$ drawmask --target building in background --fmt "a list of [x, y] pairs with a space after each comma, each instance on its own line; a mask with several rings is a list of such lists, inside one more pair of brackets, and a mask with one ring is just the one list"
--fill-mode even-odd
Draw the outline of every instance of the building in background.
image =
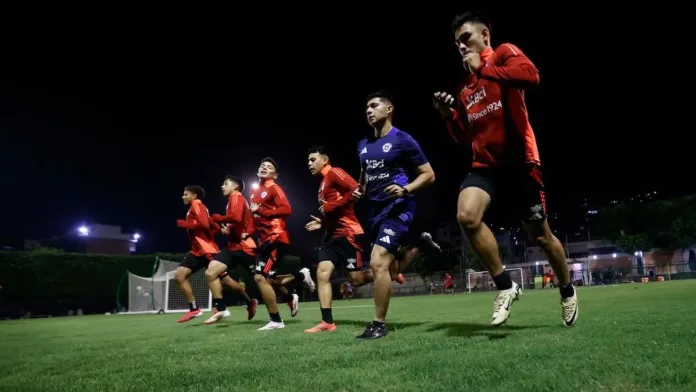
[[24, 240], [24, 249], [30, 249], [38, 247], [47, 247], [60, 249], [68, 252], [83, 253], [108, 254], [115, 254], [128, 255], [136, 252], [138, 242], [141, 236], [137, 233], [123, 233], [120, 226], [98, 224], [79, 226], [76, 230], [62, 235], [40, 240]]

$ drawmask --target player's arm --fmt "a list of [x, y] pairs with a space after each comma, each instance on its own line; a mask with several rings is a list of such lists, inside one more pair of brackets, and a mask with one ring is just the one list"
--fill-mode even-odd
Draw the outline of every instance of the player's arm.
[[353, 201], [354, 201], [353, 192], [359, 188], [359, 184], [347, 173], [340, 169], [334, 168], [326, 174], [330, 177], [332, 185], [334, 186], [339, 193], [341, 197], [334, 201], [324, 202], [322, 206], [324, 213], [329, 213]]
[[402, 187], [409, 193], [416, 193], [421, 190], [434, 183], [435, 179], [435, 173], [418, 143], [412, 138], [412, 137], [408, 136], [403, 140], [408, 158], [415, 168], [416, 177], [412, 182]]
[[[468, 122], [462, 121], [462, 117], [466, 120], [466, 111], [460, 106], [460, 101], [451, 95], [445, 92], [436, 92], [433, 97], [433, 103], [435, 107], [440, 113], [445, 123], [450, 135], [456, 143], [463, 144], [467, 142], [466, 135], [469, 130]], [[455, 102], [456, 99], [456, 107], [451, 107]]]
[[207, 211], [204, 210], [201, 203], [196, 203], [191, 206], [192, 216], [192, 222], [189, 222], [182, 220], [177, 221], [178, 227], [189, 229], [189, 230], [204, 229], [206, 230], [210, 228], [210, 222]]
[[540, 81], [538, 70], [528, 57], [523, 54], [521, 50], [512, 44], [502, 44], [496, 51], [501, 61], [502, 65], [488, 64], [483, 61], [476, 71], [477, 75], [482, 78], [511, 82], [516, 82], [534, 86], [538, 85]]
[[242, 222], [243, 213], [244, 209], [244, 204], [241, 195], [237, 194], [233, 196], [225, 215], [215, 214], [211, 216], [211, 220], [215, 222], [226, 223], [232, 223], [234, 224]]
[[272, 189], [273, 197], [274, 204], [276, 207], [272, 209], [264, 208], [263, 206], [259, 206], [255, 213], [261, 216], [268, 218], [284, 218], [288, 217], [292, 214], [292, 210], [289, 202], [283, 190], [276, 185], [271, 188]]

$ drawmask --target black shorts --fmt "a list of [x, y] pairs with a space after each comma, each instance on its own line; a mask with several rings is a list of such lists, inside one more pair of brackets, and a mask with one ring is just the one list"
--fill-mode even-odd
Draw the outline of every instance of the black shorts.
[[286, 255], [289, 246], [290, 245], [278, 242], [270, 242], [261, 245], [258, 251], [254, 270], [252, 272], [255, 274], [261, 274], [266, 277], [272, 277], [276, 274], [276, 270], [279, 263]]
[[252, 256], [241, 250], [231, 251], [227, 249], [223, 249], [214, 259], [226, 265], [228, 271], [233, 269], [240, 265], [245, 268], [253, 268], [255, 265], [255, 258]]
[[210, 254], [206, 254], [201, 256], [196, 256], [189, 252], [183, 258], [178, 267], [184, 267], [190, 269], [194, 273], [201, 269], [207, 268], [211, 260], [215, 259], [215, 255]]
[[363, 235], [354, 235], [356, 236], [333, 237], [321, 243], [318, 249], [318, 262], [331, 261], [335, 267], [339, 267], [343, 262], [347, 271], [361, 271], [362, 267], [362, 255], [363, 249], [362, 247]]
[[546, 219], [546, 197], [540, 167], [534, 164], [530, 164], [519, 168], [506, 168], [497, 167], [472, 169], [461, 185], [460, 190], [470, 187], [477, 187], [488, 193], [491, 198], [492, 204], [503, 202], [513, 208], [518, 218], [527, 223], [542, 222]]

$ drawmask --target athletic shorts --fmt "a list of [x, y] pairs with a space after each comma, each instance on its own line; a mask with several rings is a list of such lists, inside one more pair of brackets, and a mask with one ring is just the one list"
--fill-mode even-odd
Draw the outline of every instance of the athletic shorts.
[[289, 245], [281, 242], [270, 242], [261, 245], [258, 249], [255, 265], [252, 272], [255, 274], [261, 274], [266, 278], [275, 276], [278, 263], [286, 256]]
[[215, 259], [215, 255], [211, 254], [207, 254], [200, 256], [196, 256], [189, 252], [183, 258], [178, 267], [184, 267], [190, 269], [194, 273], [201, 269], [207, 268], [211, 260]]
[[546, 219], [546, 199], [542, 176], [539, 165], [529, 164], [518, 169], [506, 168], [475, 168], [468, 174], [460, 187], [460, 191], [469, 187], [476, 187], [485, 191], [491, 197], [492, 205], [504, 203], [513, 208], [513, 212], [518, 218], [527, 223], [542, 222]]
[[371, 245], [379, 245], [385, 248], [392, 254], [397, 254], [401, 247], [412, 246], [417, 244], [420, 233], [416, 233], [414, 226], [415, 214], [415, 199], [410, 196], [388, 204], [378, 203], [373, 203], [369, 208], [368, 229], [368, 239]]
[[241, 250], [237, 250], [233, 251], [227, 249], [223, 249], [219, 254], [215, 256], [215, 260], [219, 261], [227, 266], [227, 270], [229, 271], [241, 265], [245, 268], [249, 268], [255, 265], [255, 258], [252, 256]]
[[363, 249], [362, 245], [363, 235], [354, 235], [356, 236], [333, 237], [321, 243], [318, 249], [318, 262], [331, 261], [337, 269], [343, 263], [347, 271], [361, 271], [362, 267], [362, 253]]

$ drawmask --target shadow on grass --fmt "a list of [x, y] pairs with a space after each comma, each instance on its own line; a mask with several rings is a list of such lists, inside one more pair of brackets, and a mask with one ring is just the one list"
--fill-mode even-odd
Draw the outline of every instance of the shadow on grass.
[[[224, 320], [219, 322], [212, 325], [206, 325], [203, 323], [190, 324], [186, 327], [198, 327], [203, 326], [221, 328], [226, 328], [232, 326], [248, 325], [255, 326], [259, 327], [265, 325], [270, 321], [266, 320], [255, 320], [250, 321], [246, 320], [232, 320], [228, 321]], [[286, 325], [291, 324], [295, 324], [300, 321], [291, 319], [289, 320], [282, 320]]]
[[[421, 322], [410, 322], [400, 323], [396, 322], [392, 323], [387, 321], [387, 330], [390, 332], [406, 328], [423, 325], [427, 323]], [[363, 320], [359, 321], [355, 320], [334, 320], [335, 325], [350, 325], [357, 326], [365, 328], [369, 324], [369, 320]]]
[[479, 324], [455, 322], [449, 322], [447, 323], [439, 323], [431, 325], [427, 330], [427, 332], [445, 331], [445, 336], [456, 337], [486, 337], [490, 340], [499, 340], [504, 339], [509, 336], [512, 332], [521, 330], [541, 328], [547, 326], [519, 326], [513, 325], [493, 326], [489, 324]]

